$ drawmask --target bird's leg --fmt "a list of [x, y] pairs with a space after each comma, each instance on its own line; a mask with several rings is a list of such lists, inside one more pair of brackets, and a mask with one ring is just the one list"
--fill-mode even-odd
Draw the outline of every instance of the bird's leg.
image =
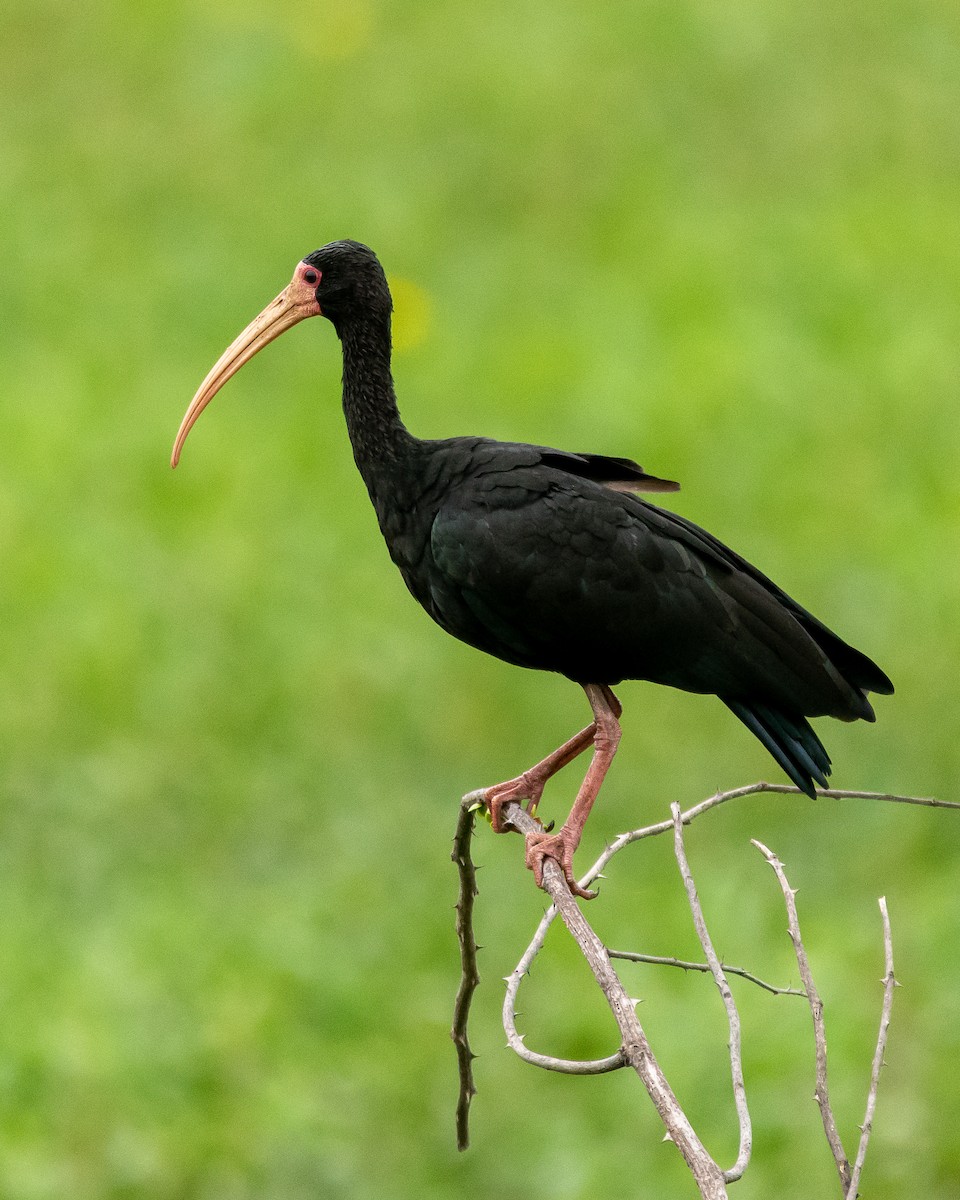
[[569, 815], [558, 833], [537, 832], [526, 835], [526, 864], [533, 872], [537, 885], [543, 887], [543, 858], [552, 858], [558, 863], [572, 892], [582, 898], [591, 898], [596, 894], [580, 887], [574, 880], [572, 858], [581, 838], [583, 829], [606, 773], [615, 755], [621, 734], [618, 718], [622, 710], [619, 702], [608, 686], [589, 684], [583, 686], [594, 713], [594, 756]]
[[528, 811], [534, 814], [547, 781], [591, 745], [594, 739], [596, 727], [596, 721], [574, 736], [536, 765], [515, 778], [492, 786], [485, 791], [484, 802], [490, 816], [493, 829], [498, 833], [504, 832], [501, 817], [502, 807], [510, 801], [526, 799]]

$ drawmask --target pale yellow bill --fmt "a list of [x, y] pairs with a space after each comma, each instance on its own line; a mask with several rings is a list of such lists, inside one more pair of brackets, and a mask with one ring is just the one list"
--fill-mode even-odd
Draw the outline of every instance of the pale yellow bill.
[[183, 418], [174, 443], [170, 465], [177, 467], [185, 439], [204, 408], [229, 379], [262, 348], [296, 323], [310, 316], [320, 315], [321, 310], [315, 296], [315, 285], [310, 285], [302, 277], [304, 264], [300, 264], [291, 282], [239, 335], [224, 352], [202, 382]]

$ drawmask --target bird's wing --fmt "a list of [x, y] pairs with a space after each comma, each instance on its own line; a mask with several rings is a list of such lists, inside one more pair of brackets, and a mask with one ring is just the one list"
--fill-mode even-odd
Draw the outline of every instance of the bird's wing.
[[642, 505], [648, 516], [669, 533], [720, 564], [751, 579], [793, 616], [820, 647], [843, 676], [856, 688], [879, 694], [893, 694], [894, 686], [884, 672], [867, 656], [848, 644], [749, 562], [705, 530], [685, 518], [637, 499], [634, 503]]
[[541, 448], [540, 461], [543, 465], [557, 468], [577, 477], [600, 483], [613, 490], [627, 492], [674, 492], [680, 490], [680, 483], [648, 474], [641, 466], [631, 459], [584, 453], [575, 453]]
[[550, 468], [572, 478], [600, 484], [612, 490], [629, 493], [644, 492], [672, 492], [680, 490], [680, 483], [651, 475], [633, 459], [582, 452], [570, 452], [546, 446], [527, 443], [505, 442], [479, 437], [459, 437], [423, 444], [428, 447], [442, 447], [444, 453], [427, 457], [424, 468], [428, 475], [432, 470], [438, 477], [462, 469], [465, 475], [483, 475], [536, 467]]
[[431, 610], [438, 621], [461, 638], [510, 661], [557, 671], [585, 681], [609, 682], [626, 677], [655, 679], [696, 690], [717, 690], [692, 678], [709, 637], [732, 626], [729, 597], [711, 576], [724, 577], [732, 571], [711, 549], [687, 548], [688, 535], [673, 537], [655, 509], [598, 483], [573, 477], [564, 469], [537, 465], [479, 471], [450, 491], [432, 523], [430, 549], [435, 571]]
[[433, 520], [430, 549], [435, 571], [430, 608], [437, 620], [457, 636], [508, 661], [558, 671], [580, 681], [613, 682], [621, 678], [644, 678], [694, 691], [740, 696], [756, 693], [774, 703], [792, 695], [799, 712], [866, 715], [870, 711], [859, 689], [881, 690], [886, 678], [871, 661], [841, 641], [759, 572], [696, 525], [630, 495], [613, 496], [602, 484], [574, 478], [564, 469], [538, 466], [488, 471], [453, 489]]

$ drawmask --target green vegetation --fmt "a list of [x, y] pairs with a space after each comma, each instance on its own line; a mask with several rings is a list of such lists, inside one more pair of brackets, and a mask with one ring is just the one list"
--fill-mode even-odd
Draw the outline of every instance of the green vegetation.
[[[319, 321], [298, 328], [233, 381], [195, 430], [175, 476], [166, 461], [185, 404], [222, 347], [286, 282], [301, 255], [338, 236], [374, 245], [397, 284], [400, 404], [411, 427], [428, 437], [471, 432], [629, 456], [685, 485], [676, 505], [732, 544], [883, 665], [898, 685], [875, 728], [821, 725], [841, 785], [958, 798], [960, 239], [960, 18], [939, 0], [785, 4], [680, 0], [625, 3], [329, 0], [297, 7], [268, 0], [8, 0], [0, 14], [0, 259], [0, 454], [0, 740], [0, 1195], [18, 1200], [225, 1200], [668, 1197], [692, 1191], [634, 1079], [569, 1080], [533, 1072], [502, 1050], [499, 977], [511, 969], [543, 904], [521, 867], [520, 843], [480, 830], [484, 983], [473, 1018], [479, 1088], [470, 1154], [453, 1150], [454, 1056], [446, 1034], [457, 973], [449, 847], [459, 795], [525, 767], [586, 720], [577, 688], [489, 661], [430, 627], [387, 560], [341, 425], [337, 340]], [[789, 865], [826, 1010], [838, 1117], [850, 1143], [862, 1110], [880, 1000], [879, 892], [888, 895], [901, 979], [864, 1195], [955, 1197], [960, 1170], [960, 827], [953, 813], [760, 797], [714, 814], [691, 832], [689, 851], [723, 956], [784, 984], [795, 978], [778, 891], [747, 838], [762, 837]], [[721, 787], [779, 775], [760, 747], [717, 702], [626, 684], [625, 739], [583, 849]], [[801, 1003], [741, 986], [756, 1162], [736, 1195], [799, 1200], [836, 1193], [814, 1103], [809, 1018]], [[709, 1145], [735, 1155], [721, 1010], [707, 980], [624, 966], [665, 1066]], [[693, 937], [668, 845], [648, 844], [622, 859], [591, 915], [611, 945], [691, 956]], [[524, 1006], [531, 1041], [561, 1055], [609, 1053], [610, 1021], [559, 937]], [[548, 791], [544, 813], [563, 816], [573, 778]]]

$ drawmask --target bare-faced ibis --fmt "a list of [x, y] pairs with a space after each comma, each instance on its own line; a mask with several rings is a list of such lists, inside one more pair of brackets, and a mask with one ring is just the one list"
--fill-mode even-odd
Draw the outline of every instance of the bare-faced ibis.
[[827, 783], [831, 760], [806, 718], [827, 715], [847, 721], [876, 719], [866, 694], [893, 692], [891, 681], [873, 661], [843, 641], [748, 562], [692, 522], [640, 499], [636, 492], [674, 491], [678, 485], [649, 475], [631, 460], [472, 437], [422, 441], [407, 431], [398, 412], [391, 372], [391, 296], [382, 267], [371, 249], [351, 240], [326, 245], [300, 262], [289, 285], [231, 344], [205, 378], [183, 418], [173, 450], [173, 466], [198, 415], [229, 378], [267, 343], [304, 318], [323, 315], [332, 322], [343, 348], [343, 409], [356, 462], [367, 488], [389, 551], [411, 593], [442, 628], [468, 644], [518, 666], [560, 673], [584, 687], [594, 721], [529, 771], [487, 790], [485, 798], [494, 829], [501, 831], [504, 803], [523, 799], [535, 810], [547, 780], [592, 744], [594, 756], [569, 815], [559, 832], [528, 835], [525, 860], [541, 884], [544, 857], [556, 859], [575, 892], [571, 857], [619, 741], [621, 706], [610, 687], [626, 679], [647, 680], [696, 693], [715, 693], [764, 745], [794, 783], [808, 795]]

